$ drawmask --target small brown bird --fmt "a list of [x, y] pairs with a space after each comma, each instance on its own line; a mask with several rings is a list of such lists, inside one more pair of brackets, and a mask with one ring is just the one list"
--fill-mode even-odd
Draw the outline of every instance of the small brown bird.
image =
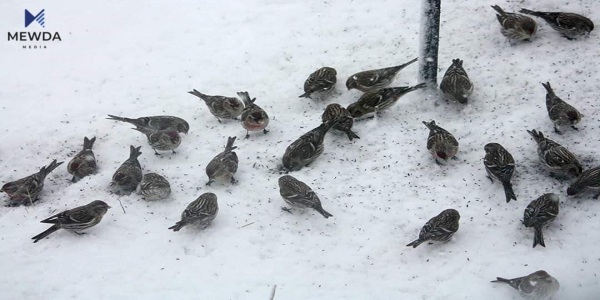
[[353, 125], [353, 119], [351, 115], [347, 109], [336, 103], [330, 103], [326, 108], [322, 115], [322, 122], [326, 122], [332, 120], [337, 122], [332, 128], [339, 131], [344, 132], [348, 136], [349, 140], [353, 140], [354, 138], [359, 139], [361, 138], [351, 130]]
[[552, 177], [557, 173], [561, 176], [565, 175], [578, 176], [582, 171], [582, 166], [574, 155], [564, 147], [554, 141], [544, 137], [542, 133], [535, 130], [527, 131], [533, 138], [536, 142], [538, 147], [537, 151], [539, 159], [546, 168], [550, 170]]
[[137, 186], [141, 181], [143, 179], [141, 166], [137, 158], [141, 153], [140, 151], [141, 147], [130, 146], [130, 157], [124, 162], [120, 166], [115, 172], [112, 177], [112, 182], [111, 184], [115, 193], [119, 195], [127, 195], [136, 190]]
[[187, 92], [193, 95], [198, 97], [203, 100], [211, 113], [213, 115], [221, 122], [220, 118], [221, 119], [236, 119], [242, 112], [244, 108], [243, 102], [237, 98], [233, 97], [219, 96], [220, 95], [213, 96], [207, 95], [200, 92], [194, 89], [193, 91]]
[[495, 282], [506, 283], [519, 292], [522, 297], [527, 299], [546, 300], [551, 298], [559, 291], [560, 287], [558, 280], [550, 275], [546, 271], [540, 270], [526, 276], [509, 279], [499, 277], [495, 280], [490, 282]]
[[547, 84], [542, 83], [547, 92], [546, 99], [546, 105], [549, 117], [554, 124], [555, 133], [562, 134], [558, 127], [565, 126], [569, 126], [578, 131], [578, 128], [574, 126], [581, 121], [581, 116], [580, 112], [572, 106], [564, 101], [556, 95], [551, 87], [549, 82], [545, 83]]
[[306, 166], [318, 158], [323, 153], [324, 149], [323, 142], [326, 134], [332, 126], [336, 124], [336, 120], [332, 120], [321, 124], [321, 125], [311, 130], [300, 137], [287, 147], [282, 159], [283, 167], [290, 171], [296, 171]]
[[170, 185], [166, 178], [158, 174], [154, 173], [148, 173], [143, 175], [143, 177], [140, 183], [137, 188], [137, 193], [143, 196], [144, 200], [152, 201], [164, 199], [170, 195], [171, 191]]
[[328, 94], [332, 92], [334, 88], [335, 84], [337, 80], [336, 78], [337, 72], [334, 68], [328, 67], [322, 67], [309, 75], [308, 79], [304, 82], [304, 91], [306, 92], [298, 97], [302, 97], [311, 98], [311, 94], [315, 93], [324, 94]]
[[535, 248], [538, 244], [545, 247], [545, 245], [542, 230], [543, 227], [555, 219], [559, 212], [559, 197], [555, 194], [551, 193], [547, 193], [532, 201], [525, 209], [523, 223], [527, 228], [532, 227], [535, 229], [533, 247]]
[[423, 124], [430, 130], [429, 135], [427, 141], [427, 148], [431, 154], [434, 158], [437, 164], [442, 164], [442, 161], [445, 162], [450, 158], [455, 158], [456, 155], [459, 149], [459, 144], [452, 134], [437, 125], [433, 119], [431, 122], [427, 122], [423, 121]]
[[445, 73], [440, 84], [440, 89], [445, 97], [450, 100], [458, 102], [462, 104], [467, 104], [468, 98], [473, 91], [474, 87], [463, 67], [463, 61], [459, 59], [453, 59], [452, 64]]
[[215, 180], [223, 182], [231, 182], [232, 184], [236, 183], [234, 176], [238, 168], [238, 158], [237, 154], [233, 150], [237, 148], [233, 145], [237, 137], [229, 137], [226, 145], [225, 150], [217, 155], [210, 161], [205, 170], [209, 180], [206, 184], [209, 185]]
[[172, 151], [172, 153], [176, 153], [175, 150], [180, 146], [181, 142], [181, 138], [179, 134], [176, 130], [170, 129], [163, 130], [157, 131], [148, 130], [147, 128], [134, 128], [137, 130], [145, 134], [147, 138], [148, 143], [152, 148], [155, 152], [155, 155], [160, 155], [156, 150], [165, 151]]
[[181, 133], [187, 134], [189, 130], [189, 125], [186, 121], [181, 118], [173, 116], [156, 116], [142, 117], [135, 119], [128, 118], [111, 115], [108, 115], [110, 120], [115, 120], [129, 123], [134, 125], [138, 129], [145, 129], [149, 131], [158, 131], [170, 129], [174, 129]]
[[256, 98], [251, 99], [248, 92], [239, 92], [237, 93], [244, 103], [245, 107], [241, 115], [242, 127], [247, 130], [246, 138], [249, 138], [249, 131], [258, 131], [262, 130], [264, 134], [269, 133], [266, 129], [269, 123], [269, 117], [267, 113], [260, 107], [254, 103]]
[[96, 139], [94, 136], [91, 140], [84, 136], [83, 149], [67, 164], [67, 169], [70, 174], [73, 175], [72, 182], [75, 182], [80, 179], [86, 176], [93, 174], [96, 170], [97, 166], [95, 156], [92, 150], [92, 148]]
[[492, 8], [497, 11], [497, 19], [501, 26], [500, 30], [503, 36], [504, 36], [511, 40], [528, 40], [536, 33], [537, 27], [537, 23], [531, 18], [527, 16], [519, 14], [513, 13], [507, 13], [501, 8], [497, 5], [493, 5]]
[[100, 200], [96, 200], [88, 204], [68, 210], [52, 216], [46, 219], [41, 221], [41, 223], [45, 223], [54, 224], [47, 230], [33, 237], [33, 243], [36, 243], [40, 240], [46, 237], [52, 233], [60, 229], [64, 229], [79, 234], [84, 234], [79, 231], [87, 229], [96, 225], [100, 222], [110, 207], [104, 202]]
[[598, 167], [592, 168], [582, 172], [570, 185], [567, 190], [567, 194], [570, 196], [576, 195], [583, 192], [587, 190], [597, 191], [598, 193], [593, 197], [597, 200], [600, 196], [600, 166]]
[[[310, 208], [314, 209], [326, 218], [333, 216], [333, 215], [323, 209], [320, 199], [310, 187], [303, 182], [289, 175], [281, 176], [278, 181], [281, 195], [286, 203], [292, 207], [305, 208]], [[282, 208], [285, 211], [292, 213], [288, 208]]]
[[496, 180], [503, 184], [507, 204], [512, 199], [517, 200], [512, 187], [511, 181], [515, 168], [515, 162], [512, 156], [504, 147], [497, 143], [487, 143], [484, 147], [486, 154], [484, 158], [484, 165], [488, 175], [488, 177], [491, 181]]
[[399, 98], [408, 93], [423, 88], [427, 86], [424, 82], [411, 87], [402, 87], [384, 88], [365, 93], [355, 102], [346, 107], [352, 116], [352, 117], [357, 118], [384, 110], [396, 103]]
[[367, 92], [372, 91], [376, 89], [382, 88], [390, 84], [396, 75], [404, 68], [418, 60], [418, 57], [408, 62], [397, 66], [385, 68], [363, 71], [355, 74], [349, 77], [346, 82], [346, 86], [348, 90], [355, 89], [359, 90], [363, 92]]
[[203, 229], [209, 226], [215, 218], [219, 210], [217, 200], [217, 196], [213, 193], [204, 193], [188, 205], [181, 215], [181, 220], [168, 229], [175, 231], [178, 231], [185, 226], [190, 225], [194, 226], [198, 229]]
[[446, 242], [458, 231], [459, 227], [460, 213], [454, 209], [446, 209], [436, 216], [432, 218], [424, 225], [419, 234], [418, 239], [406, 245], [407, 246], [415, 248], [424, 242], [429, 241], [429, 240]]
[[30, 205], [37, 201], [38, 201], [40, 192], [44, 186], [44, 182], [47, 175], [63, 163], [53, 160], [49, 165], [41, 168], [39, 172], [17, 180], [4, 184], [0, 190], [0, 192], [5, 192], [9, 198], [8, 206]]
[[560, 33], [565, 37], [570, 40], [580, 37], [588, 37], [591, 32], [594, 28], [593, 22], [588, 18], [578, 14], [561, 12], [547, 12], [533, 11], [526, 9], [521, 9], [519, 12], [539, 17], [545, 20], [552, 28]]

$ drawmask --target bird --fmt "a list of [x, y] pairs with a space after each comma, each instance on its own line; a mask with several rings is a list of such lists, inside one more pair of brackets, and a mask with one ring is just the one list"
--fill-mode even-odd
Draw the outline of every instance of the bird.
[[424, 82], [411, 87], [405, 86], [401, 87], [384, 88], [364, 93], [356, 102], [350, 104], [347, 108], [353, 118], [359, 118], [363, 116], [384, 110], [396, 103], [399, 98], [408, 93], [423, 88], [427, 86]]
[[43, 167], [36, 173], [11, 182], [5, 183], [0, 190], [0, 192], [4, 192], [8, 195], [9, 199], [7, 206], [30, 205], [39, 200], [39, 195], [43, 187], [46, 176], [64, 162], [57, 162], [57, 160], [53, 160], [49, 165]]
[[37, 243], [39, 240], [43, 239], [52, 233], [60, 229], [64, 229], [79, 234], [83, 234], [81, 231], [92, 227], [98, 224], [106, 213], [111, 207], [103, 201], [99, 200], [95, 200], [85, 205], [64, 211], [41, 221], [41, 223], [46, 223], [53, 224], [49, 229], [33, 237], [33, 243]]
[[[310, 187], [303, 182], [290, 175], [285, 175], [280, 177], [278, 181], [280, 194], [289, 206], [301, 208], [311, 208], [317, 211], [325, 218], [329, 218], [333, 215], [323, 209], [320, 199]], [[288, 208], [283, 208], [284, 211], [291, 212]]]
[[511, 181], [515, 168], [515, 162], [511, 154], [501, 145], [497, 143], [488, 143], [483, 147], [486, 154], [484, 158], [484, 164], [488, 177], [491, 181], [496, 180], [502, 183], [505, 193], [507, 203], [511, 201], [512, 199], [517, 200], [512, 187]]
[[198, 97], [205, 102], [206, 105], [209, 109], [210, 113], [216, 117], [219, 122], [221, 122], [221, 119], [235, 119], [240, 116], [244, 108], [244, 104], [240, 99], [233, 97], [220, 96], [218, 95], [212, 96], [204, 94], [195, 89], [189, 92], [188, 93]]
[[442, 164], [442, 161], [446, 162], [450, 158], [455, 158], [456, 155], [459, 149], [459, 144], [452, 134], [447, 131], [436, 124], [436, 123], [433, 119], [431, 122], [427, 122], [423, 121], [423, 124], [430, 130], [427, 141], [427, 148], [435, 160], [437, 164]]
[[353, 119], [351, 115], [347, 109], [336, 103], [330, 103], [326, 108], [322, 115], [322, 122], [326, 122], [332, 120], [337, 120], [337, 123], [331, 128], [345, 133], [351, 142], [354, 138], [361, 139], [358, 135], [351, 130], [353, 125]]
[[120, 166], [115, 172], [112, 177], [112, 185], [116, 194], [121, 195], [127, 195], [136, 190], [137, 186], [141, 181], [143, 179], [141, 166], [137, 158], [143, 152], [140, 152], [141, 147], [130, 146], [130, 155], [128, 159], [120, 165]]
[[167, 179], [160, 175], [156, 173], [147, 173], [143, 175], [143, 176], [141, 181], [136, 190], [138, 194], [142, 195], [145, 200], [153, 201], [167, 198], [170, 195], [171, 191], [170, 185]]
[[533, 247], [535, 248], [538, 244], [545, 247], [545, 245], [542, 230], [543, 227], [554, 220], [557, 216], [559, 212], [559, 197], [555, 194], [551, 193], [547, 193], [532, 201], [526, 208], [524, 212], [524, 218], [523, 223], [527, 228], [532, 227], [534, 228], [534, 238]]
[[231, 182], [232, 184], [236, 183], [234, 176], [238, 168], [238, 158], [237, 154], [233, 150], [238, 147], [233, 146], [236, 139], [236, 137], [229, 137], [226, 145], [225, 150], [217, 155], [210, 161], [205, 170], [209, 180], [206, 184], [209, 185], [215, 180], [220, 181], [224, 181]]
[[444, 96], [449, 100], [456, 101], [462, 104], [467, 104], [468, 98], [471, 94], [473, 92], [474, 86], [463, 67], [463, 61], [459, 59], [453, 59], [451, 65], [445, 73], [440, 84], [440, 89]]
[[543, 133], [535, 130], [527, 131], [533, 138], [537, 144], [538, 148], [537, 150], [538, 156], [543, 165], [551, 172], [551, 176], [555, 176], [557, 172], [561, 176], [567, 175], [578, 176], [582, 173], [582, 166], [574, 155], [564, 147], [554, 141], [544, 137]]
[[309, 75], [307, 79], [304, 84], [304, 91], [305, 93], [299, 96], [300, 98], [304, 97], [311, 98], [311, 94], [315, 93], [328, 94], [332, 92], [334, 88], [335, 84], [337, 80], [336, 78], [337, 72], [334, 68], [328, 67], [322, 67]]
[[595, 167], [582, 172], [569, 186], [567, 189], [567, 193], [570, 197], [578, 194], [587, 190], [597, 191], [599, 192], [593, 196], [597, 200], [600, 196], [600, 165], [599, 167]]
[[148, 144], [151, 146], [155, 153], [155, 155], [160, 155], [156, 150], [165, 151], [172, 151], [172, 153], [176, 153], [175, 150], [180, 146], [181, 142], [181, 137], [177, 131], [173, 129], [167, 129], [156, 131], [150, 130], [146, 128], [142, 127], [140, 128], [134, 128], [134, 130], [140, 131], [146, 135]]
[[201, 195], [195, 200], [188, 205], [181, 215], [181, 220], [174, 225], [168, 228], [169, 230], [178, 231], [185, 226], [192, 225], [199, 229], [203, 229], [209, 226], [215, 218], [218, 212], [217, 196], [213, 193], [208, 192]]
[[546, 106], [550, 120], [554, 123], [554, 129], [557, 134], [562, 134], [558, 127], [565, 126], [569, 126], [578, 131], [578, 128], [574, 126], [581, 121], [581, 116], [580, 112], [572, 106], [564, 101], [556, 95], [551, 87], [549, 82], [545, 83], [542, 83], [547, 92], [546, 97]]
[[511, 40], [528, 40], [536, 33], [537, 29], [537, 24], [534, 19], [524, 15], [515, 13], [507, 13], [501, 8], [497, 5], [493, 5], [492, 7], [498, 14], [496, 15], [501, 27], [500, 32], [501, 30], [502, 35]]
[[323, 153], [324, 149], [323, 142], [326, 134], [332, 126], [336, 124], [336, 120], [332, 120], [323, 123], [317, 127], [302, 135], [287, 147], [282, 158], [283, 167], [289, 171], [296, 171], [306, 166], [318, 158]]
[[593, 22], [588, 18], [579, 14], [574, 13], [556, 12], [546, 12], [534, 11], [527, 9], [521, 9], [519, 12], [539, 17], [545, 20], [552, 28], [560, 33], [569, 40], [576, 39], [580, 37], [588, 37], [591, 32], [594, 28]]
[[83, 148], [67, 165], [67, 169], [70, 174], [73, 175], [72, 182], [75, 182], [84, 177], [93, 174], [96, 170], [97, 166], [95, 156], [92, 150], [92, 148], [96, 140], [96, 136], [89, 140], [87, 137], [84, 137]]
[[367, 92], [372, 91], [376, 89], [382, 88], [390, 84], [396, 75], [403, 69], [409, 65], [417, 61], [419, 58], [415, 58], [405, 63], [397, 66], [396, 66], [379, 69], [369, 70], [360, 72], [353, 75], [348, 78], [346, 82], [346, 86], [348, 90], [355, 89], [359, 90], [363, 92]]
[[245, 107], [241, 115], [242, 127], [247, 130], [246, 138], [249, 138], [249, 131], [258, 131], [262, 130], [264, 134], [269, 133], [266, 129], [269, 123], [269, 117], [267, 113], [260, 107], [254, 103], [256, 98], [251, 99], [248, 92], [239, 92], [237, 93], [244, 103]]
[[459, 228], [460, 213], [454, 209], [446, 209], [436, 216], [432, 218], [424, 225], [419, 234], [418, 239], [406, 245], [407, 246], [415, 248], [424, 242], [431, 240], [434, 241], [440, 241], [444, 242], [449, 240]]
[[187, 134], [190, 128], [188, 122], [181, 118], [173, 116], [154, 116], [142, 117], [135, 119], [111, 115], [109, 114], [107, 119], [120, 121], [129, 123], [137, 127], [135, 129], [145, 129], [151, 131], [158, 131], [170, 129], [174, 129], [178, 131], [176, 132]]
[[509, 279], [499, 277], [495, 280], [490, 282], [495, 282], [506, 283], [519, 292], [523, 298], [539, 300], [546, 300], [552, 298], [557, 293], [560, 288], [560, 285], [557, 279], [553, 277], [543, 270], [540, 270], [525, 276]]

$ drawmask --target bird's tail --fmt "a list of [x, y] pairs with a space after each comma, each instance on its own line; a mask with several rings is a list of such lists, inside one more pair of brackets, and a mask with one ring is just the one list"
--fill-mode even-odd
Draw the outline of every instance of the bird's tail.
[[322, 217], [328, 218], [332, 216], [333, 216], [333, 215], [326, 211], [321, 207], [315, 207], [315, 210], [320, 213], [320, 214], [324, 216]]
[[534, 227], [534, 238], [533, 247], [536, 247], [538, 244], [544, 247], [545, 247], [544, 239], [543, 237], [542, 228], [538, 226]]
[[314, 92], [311, 91], [309, 91], [299, 96], [301, 98], [308, 98], [312, 99], [310, 95]]
[[129, 159], [136, 159], [143, 153], [140, 151], [141, 147], [142, 146], [136, 147], [135, 147], [131, 145], [130, 148], [130, 155]]
[[521, 9], [520, 12], [522, 13], [531, 15], [540, 17], [544, 17], [548, 14], [544, 12], [534, 11], [526, 9]]
[[426, 241], [424, 240], [418, 239], [406, 245], [407, 246], [413, 246], [411, 247], [415, 248], [424, 242]]
[[349, 139], [351, 141], [356, 138], [356, 139], [360, 139], [360, 138], [357, 134], [350, 130], [346, 130], [345, 132]]
[[59, 166], [65, 162], [57, 162], [57, 160], [53, 160], [48, 166], [42, 167], [42, 169], [40, 171], [41, 175], [44, 177], [48, 174], [50, 173]]
[[537, 130], [527, 130], [527, 131], [538, 144], [545, 139], [543, 134], [540, 132], [535, 131]]
[[204, 94], [195, 89], [192, 91], [188, 92], [188, 93], [198, 97], [203, 100], [205, 100], [205, 97], [208, 96]]
[[234, 146], [234, 141], [235, 143], [236, 138], [234, 135], [233, 137], [229, 137], [225, 148], [225, 151], [231, 151], [238, 148], [236, 147], [238, 146]]
[[433, 120], [430, 122], [422, 121], [423, 124], [430, 130], [435, 130], [436, 124], [434, 120]]
[[416, 58], [415, 58], [403, 64], [396, 66], [397, 70], [399, 71], [408, 66], [418, 61], [418, 57]]
[[542, 84], [546, 90], [549, 95], [554, 96], [555, 96], [555, 94], [552, 88], [551, 87], [549, 82], [545, 82], [547, 83], [542, 83]]
[[497, 14], [504, 15], [505, 13], [505, 11], [497, 5], [492, 5], [491, 7], [499, 13]]
[[185, 223], [181, 221], [180, 221], [175, 224], [175, 225], [168, 228], [170, 230], [172, 230], [176, 232], [178, 231], [185, 226]]
[[511, 199], [517, 200], [516, 195], [515, 196], [512, 186], [513, 185], [509, 182], [502, 182], [503, 185], [506, 197], [506, 201], [507, 203], [510, 202]]
[[244, 91], [245, 92], [239, 92], [237, 93], [240, 98], [241, 98], [244, 103], [244, 104], [246, 107], [252, 104], [253, 104], [256, 99], [257, 98], [251, 99], [248, 92]]
[[84, 137], [83, 149], [86, 150], [91, 150], [96, 140], [96, 137], [91, 138], [93, 139], [89, 139], [86, 137]]
[[416, 85], [408, 88], [409, 89], [406, 89], [404, 93], [408, 93], [413, 91], [416, 90], [427, 87], [427, 84], [425, 83], [420, 83]]
[[135, 125], [137, 121], [138, 120], [134, 119], [123, 117], [111, 115], [109, 114], [107, 119], [111, 120], [115, 120], [125, 122], [130, 123]]
[[52, 233], [60, 229], [60, 227], [56, 225], [53, 225], [53, 226], [41, 233], [31, 238], [34, 240], [33, 243], [37, 243], [40, 240], [46, 237]]

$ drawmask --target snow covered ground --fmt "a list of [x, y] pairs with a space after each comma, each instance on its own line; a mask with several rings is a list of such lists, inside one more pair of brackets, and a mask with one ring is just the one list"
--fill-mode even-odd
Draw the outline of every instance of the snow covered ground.
[[[442, 3], [439, 79], [453, 58], [461, 58], [476, 88], [467, 107], [440, 101], [421, 91], [407, 95], [378, 118], [355, 122], [355, 130], [361, 139], [350, 142], [343, 134], [327, 134], [324, 154], [310, 166], [292, 174], [315, 189], [332, 218], [325, 219], [313, 211], [282, 212], [276, 170], [286, 147], [303, 133], [318, 125], [325, 105], [336, 102], [346, 106], [362, 94], [344, 89], [347, 76], [360, 71], [403, 63], [419, 55], [419, 6], [413, 1], [278, 1], [274, 0], [222, 1], [146, 1], [142, 2], [20, 1], [0, 2], [0, 28], [4, 31], [58, 31], [63, 41], [47, 42], [47, 49], [22, 49], [23, 42], [9, 41], [0, 42], [0, 127], [3, 133], [0, 148], [1, 183], [32, 174], [55, 159], [66, 163], [48, 176], [40, 201], [31, 207], [0, 207], [0, 299], [268, 299], [273, 285], [277, 285], [275, 299], [509, 299], [517, 293], [509, 287], [488, 282], [497, 276], [516, 277], [544, 268], [562, 283], [558, 299], [598, 299], [600, 292], [600, 204], [589, 195], [573, 198], [565, 196], [569, 181], [554, 180], [539, 166], [535, 144], [525, 130], [538, 129], [576, 154], [586, 169], [600, 164], [600, 108], [597, 102], [599, 37], [597, 30], [586, 40], [567, 41], [538, 18], [539, 32], [531, 42], [512, 45], [501, 36], [492, 5], [497, 4], [510, 12], [523, 8], [579, 12], [599, 23], [600, 11], [592, 0], [564, 2], [559, 0], [492, 2], [448, 0]], [[194, 88], [208, 94], [235, 96], [237, 91], [248, 91], [271, 116], [270, 134], [254, 133], [248, 140], [238, 121], [218, 122], [198, 99], [186, 93]], [[142, 146], [141, 162], [144, 172], [159, 172], [170, 180], [173, 192], [169, 200], [148, 203], [135, 194], [119, 197], [108, 192], [112, 173], [128, 157], [129, 145]], [[187, 119], [192, 127], [176, 154], [154, 155], [144, 136], [124, 124], [104, 119], [108, 113], [132, 117], [167, 114]], [[102, 199], [112, 206], [102, 222], [82, 236], [60, 231], [34, 245], [30, 238], [48, 227], [38, 221], [58, 212], [97, 200]], [[518, 165], [513, 181], [518, 201], [505, 203], [502, 185], [488, 181], [482, 163], [485, 143], [498, 141], [512, 153]], [[532, 248], [533, 230], [520, 224], [525, 206], [532, 200], [549, 191], [561, 195], [561, 214], [544, 232], [547, 247]], [[206, 191], [217, 193], [220, 211], [212, 226], [200, 232], [186, 228], [176, 233], [169, 230], [187, 204]], [[212, 157], [223, 149], [228, 136], [238, 136], [239, 184], [206, 186], [205, 167]], [[448, 207], [461, 212], [460, 229], [449, 243], [407, 247], [427, 220]], [[579, 131], [567, 130], [563, 136], [555, 134], [545, 109], [545, 91], [540, 83], [550, 81], [557, 94], [584, 113]], [[425, 148], [428, 131], [421, 122], [433, 120], [456, 136], [460, 144], [459, 160], [438, 167]], [[323, 66], [335, 67], [338, 73], [337, 91], [322, 102], [298, 97], [308, 74]], [[84, 136], [98, 137], [94, 149], [99, 166], [99, 173], [72, 184], [65, 165], [80, 149]], [[46, 11], [46, 27], [23, 27], [23, 10]], [[417, 84], [417, 63], [401, 71], [393, 86]]]

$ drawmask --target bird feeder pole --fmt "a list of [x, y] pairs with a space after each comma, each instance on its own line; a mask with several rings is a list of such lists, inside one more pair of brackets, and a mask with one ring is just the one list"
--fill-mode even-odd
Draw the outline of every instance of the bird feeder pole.
[[421, 35], [419, 61], [419, 72], [420, 82], [424, 82], [431, 88], [435, 88], [437, 84], [438, 53], [439, 41], [439, 32], [440, 16], [441, 0], [422, 0], [422, 7], [420, 35]]

